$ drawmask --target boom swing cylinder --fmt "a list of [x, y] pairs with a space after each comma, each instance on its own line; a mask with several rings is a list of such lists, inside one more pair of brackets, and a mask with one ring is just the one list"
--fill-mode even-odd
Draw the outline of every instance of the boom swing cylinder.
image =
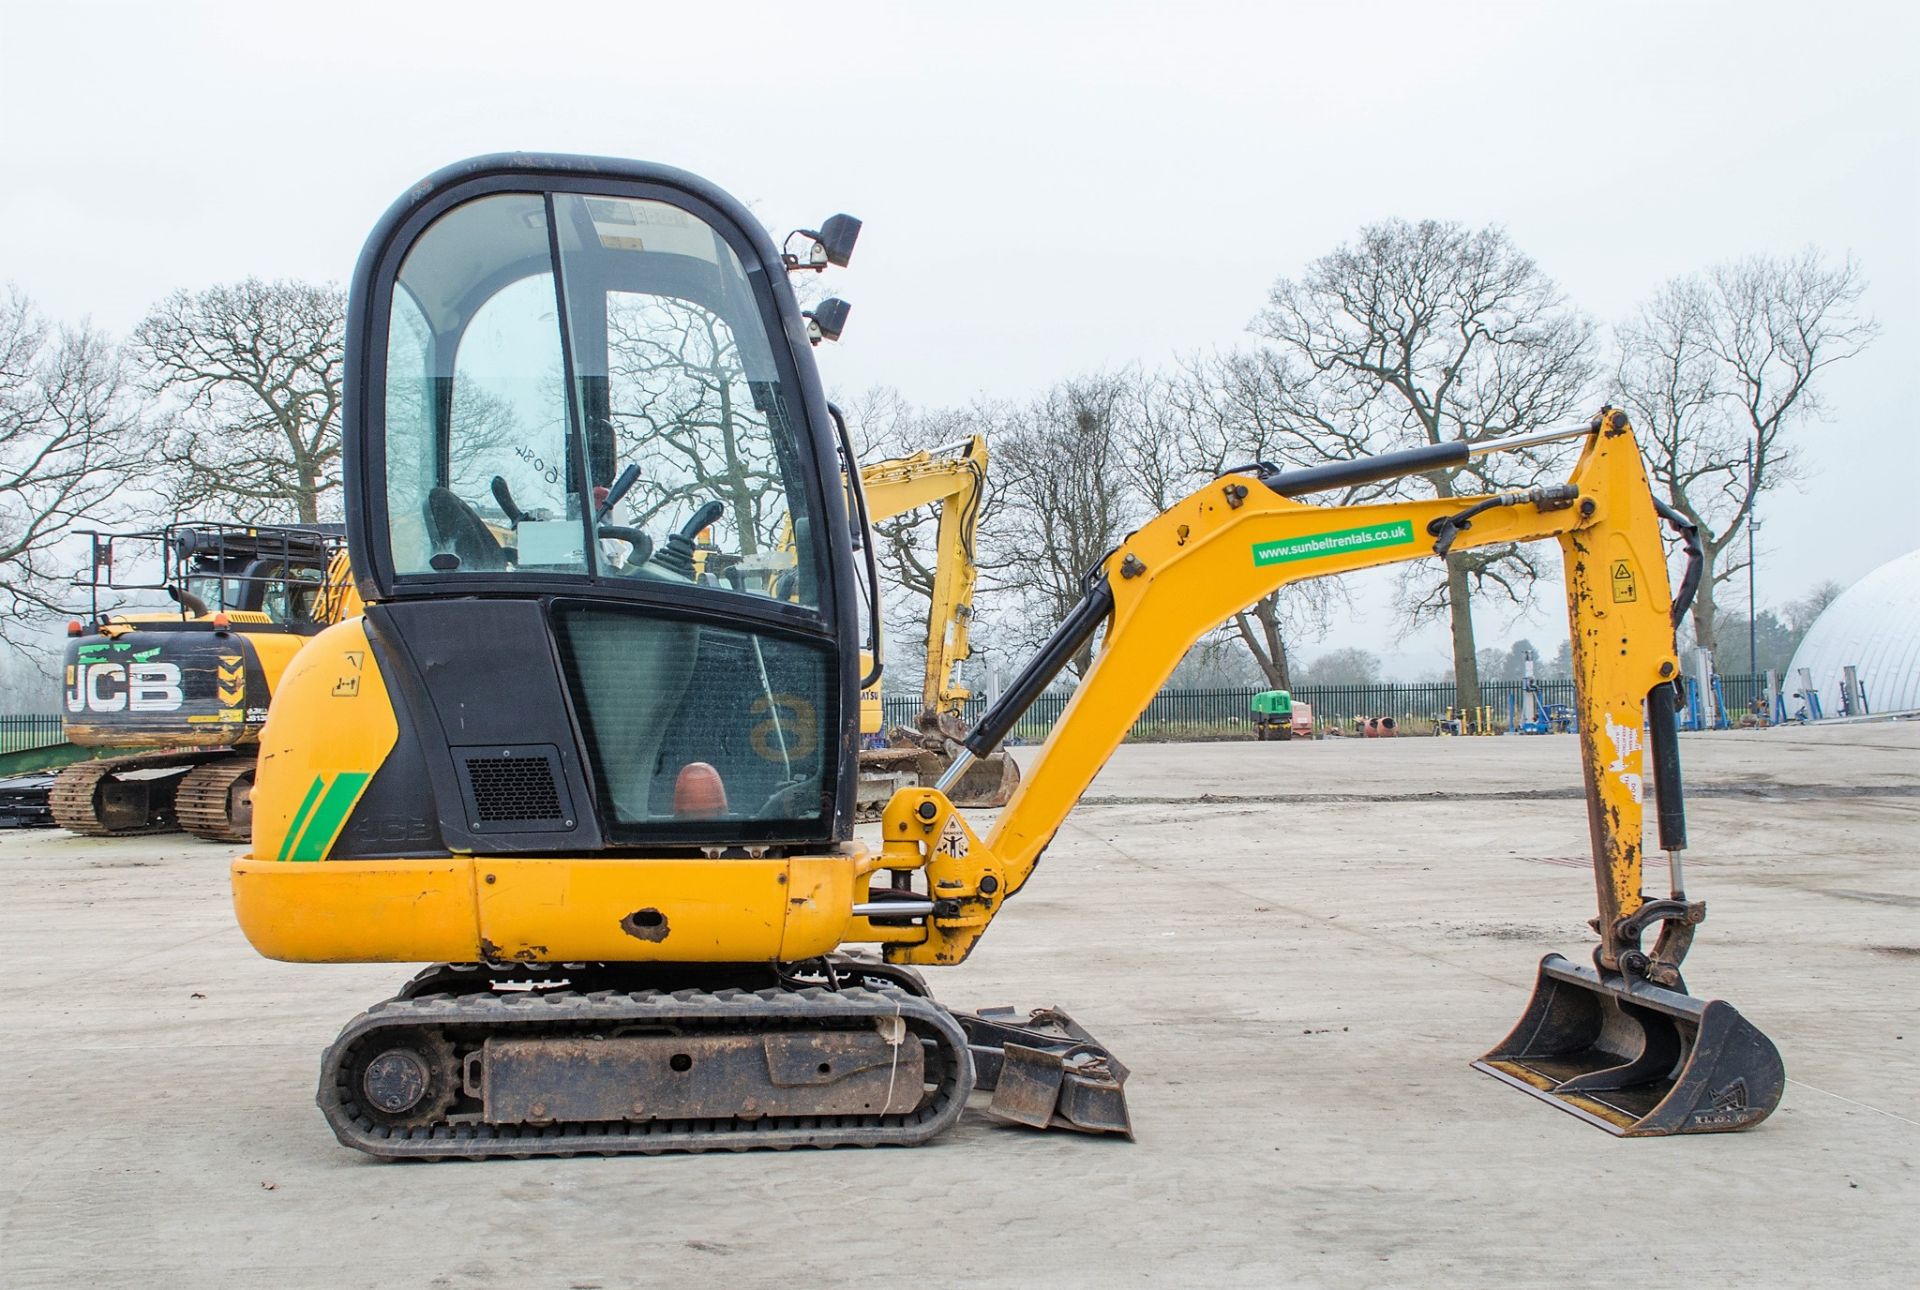
[[287, 668], [262, 735], [251, 852], [231, 869], [236, 915], [259, 952], [285, 961], [437, 964], [347, 1026], [324, 1059], [319, 1102], [342, 1142], [380, 1156], [475, 1156], [921, 1142], [950, 1124], [972, 1089], [989, 1089], [1002, 1119], [1126, 1134], [1125, 1068], [1062, 1013], [957, 1015], [930, 999], [916, 967], [961, 962], [1032, 870], [1078, 797], [1195, 638], [1236, 609], [1287, 583], [1492, 543], [1556, 538], [1564, 550], [1600, 914], [1594, 967], [1548, 958], [1527, 1020], [1483, 1062], [1493, 1073], [1623, 1132], [1741, 1128], [1772, 1110], [1782, 1082], [1772, 1046], [1728, 1006], [1691, 999], [1678, 972], [1703, 909], [1680, 890], [1650, 901], [1639, 890], [1647, 705], [1664, 846], [1684, 846], [1670, 700], [1677, 663], [1657, 511], [1626, 419], [1611, 410], [1579, 432], [1581, 455], [1567, 484], [1492, 496], [1323, 508], [1297, 500], [1324, 487], [1421, 471], [1487, 448], [1448, 445], [1289, 473], [1227, 476], [1146, 524], [1090, 575], [1081, 605], [965, 743], [985, 755], [1071, 654], [1107, 625], [1095, 660], [1006, 808], [983, 838], [938, 787], [901, 788], [886, 804], [878, 850], [852, 837], [862, 660], [849, 498], [854, 467], [827, 409], [788, 271], [850, 254], [850, 220], [823, 224], [821, 254], [784, 260], [748, 212], [709, 184], [662, 167], [592, 158], [487, 157], [449, 168], [412, 189], [370, 238], [351, 293], [344, 420], [348, 544], [365, 613], [324, 630]]

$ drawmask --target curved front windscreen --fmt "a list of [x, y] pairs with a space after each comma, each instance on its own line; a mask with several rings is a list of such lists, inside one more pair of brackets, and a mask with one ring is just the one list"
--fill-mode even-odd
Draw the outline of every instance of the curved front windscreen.
[[589, 195], [505, 193], [468, 200], [434, 221], [409, 250], [395, 284], [387, 344], [384, 458], [388, 545], [397, 576], [553, 579], [585, 576], [680, 588], [709, 588], [818, 607], [819, 579], [811, 550], [797, 398], [783, 381], [753, 282], [727, 238], [699, 215], [666, 201]]

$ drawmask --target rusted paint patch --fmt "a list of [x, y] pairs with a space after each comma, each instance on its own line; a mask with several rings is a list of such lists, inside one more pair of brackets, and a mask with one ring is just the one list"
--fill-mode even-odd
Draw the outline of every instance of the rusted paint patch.
[[501, 946], [482, 936], [479, 945], [483, 961], [494, 963], [514, 962], [529, 963], [537, 963], [544, 962], [549, 951], [546, 945], [531, 945], [507, 954]]
[[670, 930], [666, 916], [657, 909], [649, 907], [638, 910], [623, 917], [620, 921], [621, 930], [634, 938], [651, 943], [658, 943], [665, 940]]

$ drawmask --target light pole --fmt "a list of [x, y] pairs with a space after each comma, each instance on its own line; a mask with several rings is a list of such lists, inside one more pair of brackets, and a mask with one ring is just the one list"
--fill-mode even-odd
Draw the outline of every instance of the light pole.
[[1757, 628], [1756, 624], [1757, 604], [1755, 593], [1756, 582], [1754, 529], [1757, 498], [1755, 490], [1756, 474], [1756, 459], [1752, 442], [1747, 445], [1748, 498], [1747, 533], [1749, 544], [1749, 674], [1760, 673], [1757, 656]]

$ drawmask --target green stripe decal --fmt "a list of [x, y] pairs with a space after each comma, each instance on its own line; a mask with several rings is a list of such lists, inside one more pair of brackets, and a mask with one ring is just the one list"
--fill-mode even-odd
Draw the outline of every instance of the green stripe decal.
[[295, 840], [297, 839], [313, 805], [320, 795], [324, 786], [324, 777], [315, 776], [286, 833], [278, 857], [278, 861], [287, 861]]
[[1256, 567], [1383, 547], [1409, 545], [1415, 540], [1411, 521], [1396, 521], [1255, 544], [1251, 550]]
[[294, 861], [319, 861], [326, 855], [371, 775], [361, 772], [347, 772], [335, 776], [312, 813], [289, 858]]

